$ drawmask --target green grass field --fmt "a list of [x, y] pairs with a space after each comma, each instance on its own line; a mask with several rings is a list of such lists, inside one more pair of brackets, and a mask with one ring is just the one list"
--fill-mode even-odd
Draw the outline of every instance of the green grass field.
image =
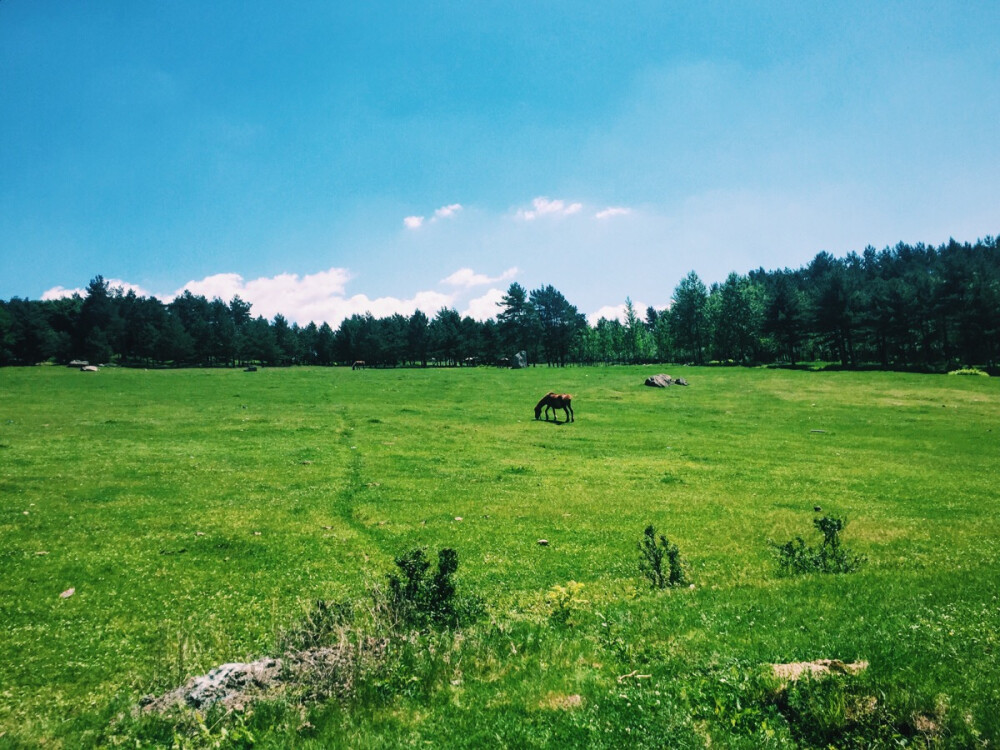
[[[361, 747], [650, 747], [997, 746], [1000, 727], [1000, 384], [993, 378], [867, 373], [649, 367], [416, 370], [294, 369], [157, 371], [106, 369], [97, 374], [42, 366], [0, 370], [0, 747], [150, 746]], [[463, 629], [409, 636], [394, 667], [372, 678], [361, 700], [291, 706], [274, 700], [235, 716], [210, 716], [193, 730], [131, 715], [139, 696], [162, 693], [219, 664], [274, 654], [282, 632], [300, 621], [316, 599], [360, 601], [393, 570], [393, 557], [415, 547], [457, 549], [459, 590], [482, 598], [487, 613]], [[868, 558], [859, 571], [843, 575], [780, 576], [773, 545], [800, 536], [815, 544], [814, 509], [849, 520], [843, 543]], [[649, 523], [678, 545], [694, 588], [653, 591], [639, 572], [637, 544]], [[826, 658], [870, 663], [859, 677], [806, 682], [782, 692], [767, 675], [770, 664]], [[574, 393], [575, 423], [535, 422], [531, 408], [547, 390]], [[584, 584], [557, 619], [545, 594], [571, 580]], [[646, 389], [644, 376], [662, 371], [687, 378], [690, 388]]]

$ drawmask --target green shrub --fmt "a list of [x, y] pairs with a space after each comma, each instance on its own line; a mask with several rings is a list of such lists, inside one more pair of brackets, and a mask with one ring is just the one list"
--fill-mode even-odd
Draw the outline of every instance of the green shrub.
[[[645, 528], [643, 539], [637, 544], [640, 552], [639, 568], [655, 589], [662, 589], [668, 587], [683, 585], [687, 583], [677, 545], [669, 542], [665, 536], [660, 535], [658, 541], [654, 526], [650, 525]], [[666, 559], [666, 570], [663, 566]]]
[[867, 560], [864, 556], [850, 552], [841, 544], [840, 533], [847, 525], [847, 520], [825, 516], [813, 521], [814, 526], [823, 534], [823, 542], [819, 548], [807, 546], [802, 538], [798, 537], [777, 547], [779, 566], [783, 573], [790, 574], [818, 572], [829, 573], [847, 573], [855, 570]]
[[446, 548], [439, 551], [437, 570], [429, 576], [430, 563], [425, 557], [423, 549], [417, 548], [395, 558], [395, 563], [403, 575], [389, 574], [386, 606], [393, 622], [408, 627], [424, 628], [432, 625], [443, 626], [455, 626], [478, 617], [482, 609], [480, 601], [473, 597], [457, 597], [452, 577], [458, 567], [458, 556], [455, 550]]
[[949, 371], [948, 375], [959, 375], [976, 376], [989, 377], [988, 373], [973, 367], [965, 367], [957, 370]]

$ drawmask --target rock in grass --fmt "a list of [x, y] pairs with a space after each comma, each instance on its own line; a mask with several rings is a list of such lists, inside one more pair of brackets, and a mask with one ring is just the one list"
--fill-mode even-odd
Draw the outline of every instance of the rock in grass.
[[283, 663], [281, 659], [266, 658], [248, 663], [227, 663], [215, 668], [206, 674], [191, 678], [185, 685], [158, 698], [148, 696], [139, 703], [145, 711], [163, 711], [176, 706], [188, 706], [199, 710], [220, 701], [228, 708], [242, 707], [249, 696], [274, 684], [279, 680]]
[[673, 385], [687, 386], [688, 382], [682, 378], [673, 379], [670, 375], [661, 373], [647, 378], [644, 384], [651, 387], [659, 387], [664, 388]]
[[71, 587], [60, 594], [60, 598], [67, 599], [75, 594], [75, 588]]
[[536, 543], [540, 546], [548, 546], [549, 543], [547, 539], [539, 539]]

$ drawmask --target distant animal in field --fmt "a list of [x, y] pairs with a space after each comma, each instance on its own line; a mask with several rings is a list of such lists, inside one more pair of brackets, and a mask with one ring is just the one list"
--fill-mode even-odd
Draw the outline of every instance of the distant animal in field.
[[352, 370], [365, 369], [366, 363], [362, 360], [356, 360], [352, 366]]
[[569, 394], [557, 394], [553, 392], [549, 392], [539, 401], [534, 410], [536, 420], [541, 418], [542, 409], [545, 408], [545, 420], [549, 421], [549, 409], [552, 409], [554, 421], [558, 422], [556, 414], [556, 409], [563, 409], [566, 415], [566, 422], [575, 421], [575, 416], [571, 404], [572, 396]]

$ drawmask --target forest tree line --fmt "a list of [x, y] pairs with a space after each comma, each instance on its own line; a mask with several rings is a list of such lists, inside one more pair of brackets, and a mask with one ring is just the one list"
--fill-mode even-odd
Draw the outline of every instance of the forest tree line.
[[20, 299], [0, 300], [0, 366], [79, 360], [135, 366], [335, 365], [363, 360], [370, 366], [497, 364], [524, 350], [530, 362], [550, 365], [670, 362], [754, 365], [828, 361], [847, 367], [938, 369], [974, 364], [996, 370], [1000, 350], [1000, 255], [996, 239], [988, 237], [973, 244], [950, 242], [939, 247], [901, 244], [879, 251], [871, 247], [839, 259], [824, 251], [799, 270], [756, 270], [707, 287], [693, 271], [674, 288], [669, 308], [639, 310], [627, 299], [624, 320], [601, 318], [594, 326], [550, 284], [529, 292], [517, 282], [510, 285], [493, 319], [478, 321], [445, 307], [429, 318], [423, 311], [377, 319], [370, 314], [350, 316], [333, 329], [327, 323], [299, 326], [279, 314], [271, 320], [252, 315], [250, 304], [237, 297], [227, 302], [185, 292], [168, 303], [110, 286], [101, 275], [91, 280], [84, 295], [41, 301]]

